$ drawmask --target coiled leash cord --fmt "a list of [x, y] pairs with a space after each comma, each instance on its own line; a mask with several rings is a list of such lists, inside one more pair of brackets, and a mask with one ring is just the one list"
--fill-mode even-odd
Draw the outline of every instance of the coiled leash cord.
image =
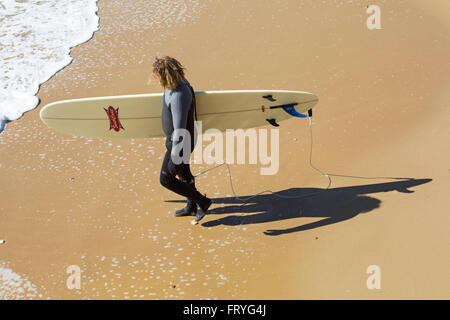
[[376, 179], [399, 180], [406, 180], [410, 178], [386, 177], [368, 177], [348, 175], [336, 174], [327, 173], [319, 169], [314, 165], [312, 161], [313, 147], [313, 140], [312, 123], [311, 116], [308, 117], [309, 122], [310, 140], [310, 150], [309, 163], [310, 167], [328, 179], [328, 184], [326, 188], [319, 191], [314, 192], [295, 196], [285, 196], [277, 194], [270, 190], [265, 190], [254, 195], [245, 198], [237, 196], [233, 186], [232, 177], [230, 168], [229, 164], [225, 162], [214, 167], [206, 170], [193, 176], [196, 177], [222, 166], [226, 165], [227, 167], [230, 184], [234, 197], [244, 203], [240, 207], [246, 204], [249, 200], [258, 196], [265, 193], [269, 193], [280, 199], [298, 199], [313, 196], [328, 190], [332, 183], [331, 177], [342, 177], [358, 179]]

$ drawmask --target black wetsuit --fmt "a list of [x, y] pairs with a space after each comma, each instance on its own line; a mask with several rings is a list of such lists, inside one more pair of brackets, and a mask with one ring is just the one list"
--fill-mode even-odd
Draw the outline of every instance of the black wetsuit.
[[165, 90], [162, 102], [162, 127], [166, 137], [166, 148], [170, 149], [173, 143], [177, 144], [179, 142], [177, 138], [175, 130], [178, 129], [184, 129], [188, 130], [191, 136], [191, 153], [195, 147], [194, 124], [194, 119], [195, 103], [193, 90], [188, 81], [185, 78], [185, 82], [180, 84], [175, 90]]
[[[174, 163], [172, 151], [174, 147], [181, 143], [183, 148], [179, 156], [182, 156], [184, 150], [190, 150], [189, 155], [194, 150], [196, 139], [194, 128], [195, 96], [192, 88], [186, 78], [184, 83], [179, 84], [177, 88], [173, 90], [165, 90], [162, 103], [162, 127], [166, 137], [166, 151], [163, 162], [160, 175], [160, 181], [163, 186], [172, 191], [188, 198], [188, 205], [196, 203], [201, 206], [208, 200], [196, 190], [194, 178], [190, 170], [189, 161], [184, 161], [178, 164]], [[179, 129], [185, 129], [189, 132], [190, 138], [190, 149], [188, 144], [179, 133]]]

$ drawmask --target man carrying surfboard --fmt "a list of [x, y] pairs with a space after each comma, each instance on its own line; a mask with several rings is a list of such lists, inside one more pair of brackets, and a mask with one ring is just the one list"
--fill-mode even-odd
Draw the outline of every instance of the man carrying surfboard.
[[[208, 209], [212, 203], [212, 200], [203, 195], [196, 189], [194, 178], [190, 170], [189, 161], [190, 155], [194, 149], [196, 143], [194, 128], [195, 94], [190, 84], [184, 76], [184, 72], [185, 68], [173, 57], [166, 56], [161, 58], [156, 57], [153, 66], [153, 71], [152, 75], [160, 84], [165, 90], [162, 101], [162, 113], [161, 115], [163, 131], [166, 136], [166, 150], [160, 174], [160, 183], [168, 189], [180, 195], [187, 197], [187, 205], [182, 209], [178, 210], [173, 214], [178, 217], [182, 216], [195, 215], [195, 222], [199, 221], [205, 216]], [[183, 157], [183, 152], [189, 152], [189, 157]], [[180, 162], [180, 157], [184, 159]], [[180, 155], [178, 153], [181, 148]]]

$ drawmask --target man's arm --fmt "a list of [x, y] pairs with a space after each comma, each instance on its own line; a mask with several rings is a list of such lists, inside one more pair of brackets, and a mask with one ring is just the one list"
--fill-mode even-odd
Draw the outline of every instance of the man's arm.
[[173, 141], [178, 142], [179, 135], [176, 134], [177, 129], [186, 129], [187, 118], [191, 102], [191, 100], [188, 93], [184, 92], [173, 92], [171, 99], [171, 110], [174, 130]]
[[[172, 94], [171, 101], [171, 109], [173, 124], [174, 131], [172, 136], [173, 146], [174, 147], [180, 142], [181, 138], [186, 131], [187, 119], [189, 110], [191, 103], [191, 99], [190, 94], [186, 91], [177, 91]], [[172, 148], [172, 151], [175, 151], [175, 148]], [[179, 130], [183, 128], [185, 130]]]

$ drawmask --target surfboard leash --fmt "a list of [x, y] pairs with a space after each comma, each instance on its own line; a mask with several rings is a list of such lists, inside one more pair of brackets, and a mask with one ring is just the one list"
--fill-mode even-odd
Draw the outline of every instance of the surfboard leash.
[[328, 181], [327, 187], [321, 190], [311, 193], [294, 196], [286, 196], [280, 195], [270, 190], [265, 190], [260, 192], [256, 194], [245, 198], [237, 196], [233, 186], [232, 177], [230, 166], [228, 163], [224, 162], [212, 168], [203, 171], [193, 176], [195, 177], [199, 176], [210, 171], [225, 165], [227, 166], [228, 175], [232, 192], [235, 198], [244, 203], [239, 206], [241, 207], [246, 205], [249, 200], [258, 196], [262, 194], [267, 193], [271, 194], [278, 198], [283, 199], [297, 199], [304, 198], [316, 195], [326, 191], [331, 187], [332, 183], [331, 177], [343, 177], [357, 179], [373, 179], [396, 180], [407, 180], [411, 178], [393, 177], [369, 177], [349, 175], [338, 174], [328, 173], [321, 170], [314, 165], [312, 161], [313, 149], [313, 143], [312, 118], [312, 113], [310, 109], [308, 112], [308, 119], [310, 135], [310, 146], [309, 163], [310, 167], [316, 171], [323, 176], [327, 177]]

